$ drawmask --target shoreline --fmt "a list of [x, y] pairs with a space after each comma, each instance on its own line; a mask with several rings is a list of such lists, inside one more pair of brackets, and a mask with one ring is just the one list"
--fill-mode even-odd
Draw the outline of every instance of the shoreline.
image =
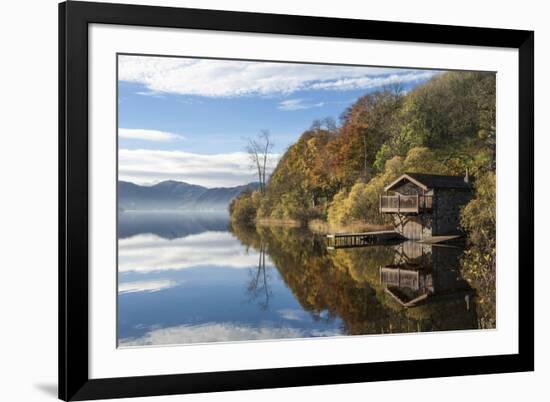
[[304, 223], [297, 220], [289, 219], [260, 218], [255, 220], [255, 226], [260, 227], [283, 227], [296, 228], [300, 228], [304, 227]]
[[316, 219], [308, 222], [308, 227], [312, 232], [320, 234], [327, 234], [350, 233], [359, 233], [375, 231], [389, 230], [393, 229], [393, 225], [383, 224], [374, 224], [365, 222], [357, 221], [352, 222], [347, 225], [340, 225], [334, 226], [325, 221]]
[[286, 219], [262, 218], [255, 221], [255, 226], [260, 227], [276, 227], [299, 228], [307, 228], [313, 233], [322, 235], [338, 233], [357, 233], [374, 231], [389, 230], [393, 229], [393, 225], [383, 224], [372, 224], [364, 222], [353, 222], [347, 225], [337, 225], [339, 226], [330, 225], [327, 221], [316, 219], [304, 223], [296, 220]]

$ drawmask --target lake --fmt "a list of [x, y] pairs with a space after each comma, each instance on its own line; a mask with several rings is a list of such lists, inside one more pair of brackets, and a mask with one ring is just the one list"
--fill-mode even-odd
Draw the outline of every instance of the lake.
[[460, 268], [461, 248], [434, 246], [411, 242], [382, 246], [328, 250], [323, 236], [302, 229], [232, 226], [225, 213], [203, 213], [135, 212], [127, 211], [119, 214], [118, 240], [119, 250], [118, 277], [118, 345], [122, 347], [311, 337], [476, 329], [483, 326], [478, 315], [476, 290], [463, 278]]

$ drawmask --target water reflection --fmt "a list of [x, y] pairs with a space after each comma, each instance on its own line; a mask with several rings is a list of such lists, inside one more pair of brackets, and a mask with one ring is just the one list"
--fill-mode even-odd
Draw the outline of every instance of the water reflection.
[[[153, 221], [155, 218], [142, 213], [132, 217], [133, 228], [141, 228], [142, 232], [136, 232], [131, 236], [119, 236], [119, 271], [118, 340], [120, 346], [173, 344], [325, 336], [342, 334], [343, 322], [336, 317], [320, 316], [306, 312], [295, 298], [269, 256], [266, 244], [253, 247], [241, 243], [228, 229], [228, 221], [216, 230], [210, 230], [218, 223], [200, 222], [205, 231], [198, 233], [173, 226], [182, 216], [163, 220], [173, 233], [181, 233], [180, 237], [167, 238], [159, 235], [168, 231], [157, 221], [152, 229], [138, 220]], [[124, 227], [124, 221], [119, 221], [120, 233], [128, 233]], [[200, 215], [194, 215], [195, 222], [199, 222]], [[208, 221], [208, 214], [202, 220]]]
[[167, 239], [173, 239], [193, 234], [198, 234], [207, 231], [226, 231], [228, 226], [228, 214], [222, 211], [205, 213], [185, 212], [177, 213], [160, 211], [153, 213], [145, 211], [127, 211], [119, 214], [118, 237], [123, 239], [134, 236], [138, 234], [153, 234], [159, 237]]
[[119, 273], [130, 272], [150, 272], [164, 270], [178, 270], [197, 267], [218, 265], [222, 263], [224, 267], [241, 268], [248, 268], [256, 265], [259, 253], [247, 251], [228, 231], [205, 232], [172, 239], [166, 239], [153, 234], [140, 234], [124, 239], [119, 239]]
[[445, 245], [431, 245], [408, 241], [396, 246], [394, 260], [391, 264], [380, 267], [380, 281], [388, 294], [404, 307], [412, 307], [424, 302], [429, 298], [431, 302], [434, 297], [451, 296], [464, 296], [466, 307], [469, 308], [469, 301], [472, 290], [468, 283], [463, 279], [460, 273], [460, 258], [463, 252], [460, 247]]
[[439, 247], [410, 242], [392, 246], [378, 246], [328, 251], [323, 237], [299, 229], [230, 227], [226, 218], [215, 217], [212, 221], [195, 214], [192, 225], [183, 216], [158, 218], [143, 213], [138, 216], [125, 217], [119, 224], [119, 345], [124, 346], [171, 344], [344, 335], [373, 334], [479, 328], [475, 292], [462, 277], [459, 263], [463, 250], [456, 247]]
[[266, 245], [263, 243], [260, 244], [257, 269], [251, 270], [251, 278], [247, 288], [247, 290], [250, 296], [250, 300], [256, 300], [260, 306], [265, 310], [268, 306], [270, 297], [272, 293], [269, 285], [270, 281], [269, 274], [266, 270]]
[[[377, 246], [327, 251], [322, 237], [295, 230], [278, 228], [244, 229], [239, 227], [231, 229], [243, 243], [256, 247], [260, 240], [268, 244], [268, 253], [282, 276], [303, 308], [315, 315], [324, 310], [329, 316], [342, 318], [345, 334], [372, 334], [465, 329], [478, 328], [475, 303], [464, 298], [466, 291], [473, 295], [473, 291], [461, 277], [459, 268], [462, 248], [439, 247], [408, 242], [395, 246]], [[407, 309], [386, 291], [388, 284], [381, 280], [381, 271], [383, 267], [399, 266], [404, 261], [410, 264], [418, 264], [418, 271], [430, 276], [431, 297]], [[402, 293], [406, 291], [406, 286], [401, 286]]]

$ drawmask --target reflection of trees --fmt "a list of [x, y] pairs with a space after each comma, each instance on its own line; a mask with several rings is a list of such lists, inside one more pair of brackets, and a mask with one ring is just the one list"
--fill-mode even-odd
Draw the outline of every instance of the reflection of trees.
[[[344, 323], [346, 332], [350, 334], [367, 334], [390, 333], [477, 328], [476, 309], [471, 301], [468, 309], [463, 297], [444, 297], [417, 307], [404, 309], [387, 296], [379, 277], [379, 267], [393, 263], [395, 251], [392, 247], [376, 247], [345, 249], [328, 252], [323, 238], [302, 230], [277, 227], [242, 228], [233, 226], [231, 230], [242, 243], [257, 250], [269, 251], [269, 256], [287, 285], [304, 309], [310, 312], [314, 317], [318, 317], [322, 311], [328, 311], [330, 317], [339, 316]], [[261, 282], [261, 275], [257, 275], [257, 282]]]
[[252, 300], [264, 299], [260, 301], [260, 306], [263, 308], [267, 308], [271, 295], [271, 291], [269, 287], [269, 276], [267, 272], [265, 260], [268, 244], [257, 232], [255, 228], [247, 225], [238, 225], [232, 222], [229, 229], [247, 248], [251, 247], [259, 253], [257, 269], [253, 269], [251, 272], [251, 279], [247, 286], [247, 292]]
[[247, 292], [249, 293], [251, 300], [259, 300], [260, 306], [264, 309], [268, 308], [271, 292], [269, 288], [268, 275], [266, 271], [265, 257], [266, 253], [266, 246], [264, 243], [260, 243], [257, 271], [251, 273], [252, 278], [247, 287]]
[[465, 278], [477, 291], [478, 322], [479, 328], [496, 328], [496, 265], [495, 252], [489, 253], [480, 250], [477, 245], [471, 245], [466, 251], [461, 261], [462, 272]]

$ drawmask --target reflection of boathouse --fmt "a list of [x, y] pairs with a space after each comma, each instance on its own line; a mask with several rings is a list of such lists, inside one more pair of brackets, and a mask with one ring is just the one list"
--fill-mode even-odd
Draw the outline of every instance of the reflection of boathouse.
[[459, 270], [459, 260], [463, 249], [446, 246], [435, 246], [413, 242], [405, 242], [397, 247], [397, 251], [393, 263], [380, 268], [380, 281], [387, 293], [403, 306], [412, 307], [429, 297], [462, 294], [466, 292], [465, 296], [468, 297], [468, 293], [471, 289], [467, 282], [461, 277]]
[[468, 177], [434, 175], [414, 173], [405, 173], [385, 188], [385, 195], [380, 195], [379, 204], [380, 213], [393, 214], [397, 231], [407, 238], [413, 240], [422, 240], [437, 236], [460, 235], [460, 210], [472, 197], [472, 187]]

